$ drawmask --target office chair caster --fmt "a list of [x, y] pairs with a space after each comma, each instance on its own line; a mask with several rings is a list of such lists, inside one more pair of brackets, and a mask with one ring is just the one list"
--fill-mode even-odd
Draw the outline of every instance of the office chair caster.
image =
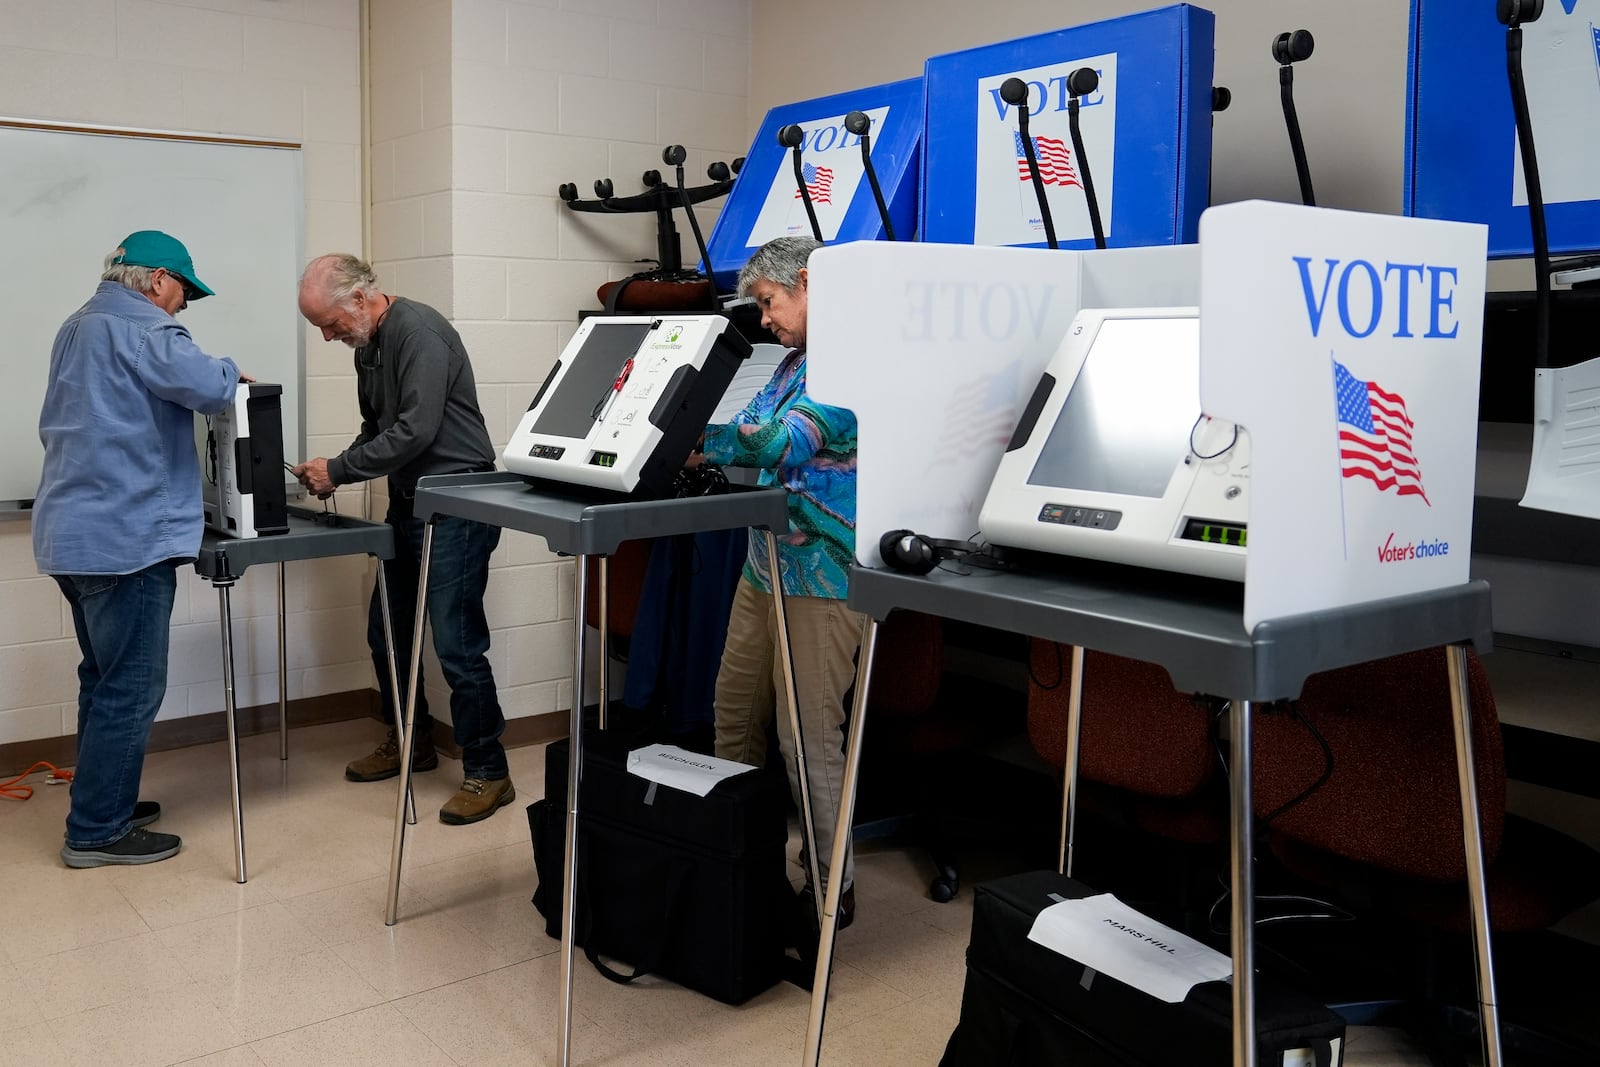
[[930, 896], [936, 903], [948, 903], [958, 894], [960, 882], [957, 869], [952, 864], [940, 864], [938, 873], [930, 882]]

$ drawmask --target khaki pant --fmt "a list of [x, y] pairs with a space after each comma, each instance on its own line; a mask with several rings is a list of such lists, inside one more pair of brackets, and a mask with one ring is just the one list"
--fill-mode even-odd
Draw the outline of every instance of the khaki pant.
[[[845, 694], [855, 679], [854, 660], [862, 634], [863, 616], [848, 609], [844, 600], [789, 595], [785, 600], [787, 624], [793, 658], [817, 842], [808, 843], [816, 853], [826, 893], [843, 783]], [[766, 759], [766, 726], [776, 713], [780, 746], [796, 804], [800, 799], [787, 706], [778, 714], [785, 690], [777, 648], [777, 626], [772, 597], [741, 577], [732, 605], [726, 642], [715, 689], [715, 755], [762, 767]], [[844, 873], [844, 889], [853, 885], [853, 858], [847, 849]]]

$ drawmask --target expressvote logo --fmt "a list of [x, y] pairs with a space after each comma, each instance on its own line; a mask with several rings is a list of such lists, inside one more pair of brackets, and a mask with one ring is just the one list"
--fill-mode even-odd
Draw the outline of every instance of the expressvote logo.
[[680, 341], [684, 328], [680, 325], [672, 325], [663, 340], [654, 342], [649, 346], [653, 350], [678, 350], [683, 347]]

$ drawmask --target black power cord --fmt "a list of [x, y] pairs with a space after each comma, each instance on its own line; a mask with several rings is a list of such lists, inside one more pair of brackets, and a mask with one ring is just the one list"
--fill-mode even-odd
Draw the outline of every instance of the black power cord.
[[679, 470], [674, 478], [672, 493], [673, 497], [686, 498], [720, 495], [729, 492], [731, 488], [730, 481], [721, 467], [715, 464], [703, 462], [694, 467], [686, 467]]
[[1048, 684], [1040, 680], [1034, 672], [1032, 655], [1029, 656], [1028, 669], [1029, 678], [1032, 684], [1042, 690], [1048, 691], [1058, 689], [1064, 681], [1065, 668], [1060, 643], [1056, 642], [1049, 642], [1055, 654], [1057, 672], [1057, 676], [1054, 682]]
[[1233, 424], [1232, 435], [1227, 444], [1218, 451], [1208, 454], [1200, 453], [1194, 442], [1194, 436], [1203, 421], [1210, 417], [1202, 413], [1196, 419], [1189, 432], [1188, 442], [1190, 451], [1194, 457], [1204, 461], [1214, 459], [1226, 454], [1237, 444], [1239, 431], [1237, 423]]
[[[1292, 798], [1261, 817], [1254, 832], [1257, 839], [1264, 839], [1269, 824], [1306, 800], [1330, 780], [1334, 770], [1335, 760], [1331, 747], [1317, 728], [1304, 713], [1296, 700], [1260, 705], [1257, 709], [1268, 714], [1279, 712], [1287, 714], [1302, 725], [1322, 750], [1324, 762], [1323, 770], [1315, 781]], [[1298, 905], [1319, 910], [1287, 912], [1257, 918], [1255, 926], [1262, 926], [1291, 921], [1354, 921], [1354, 915], [1335, 904], [1321, 899], [1292, 894], [1261, 894], [1256, 897], [1257, 902]], [[1217, 912], [1231, 897], [1231, 888], [1224, 882], [1224, 888], [1208, 913], [1208, 925], [1212, 933], [1219, 936], [1228, 933], [1228, 928], [1217, 923]], [[1219, 724], [1222, 715], [1231, 709], [1231, 702], [1221, 701], [1217, 705], [1214, 722]], [[1219, 739], [1216, 743], [1224, 774], [1230, 774]]]

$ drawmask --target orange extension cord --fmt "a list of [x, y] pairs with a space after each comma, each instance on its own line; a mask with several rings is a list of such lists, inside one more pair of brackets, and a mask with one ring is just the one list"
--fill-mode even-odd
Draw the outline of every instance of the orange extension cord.
[[7, 781], [0, 783], [0, 798], [22, 801], [29, 799], [33, 794], [34, 790], [33, 786], [20, 784], [23, 780], [42, 768], [46, 768], [49, 772], [46, 779], [46, 784], [70, 783], [73, 773], [70, 769], [63, 770], [46, 761], [38, 761], [22, 773]]

